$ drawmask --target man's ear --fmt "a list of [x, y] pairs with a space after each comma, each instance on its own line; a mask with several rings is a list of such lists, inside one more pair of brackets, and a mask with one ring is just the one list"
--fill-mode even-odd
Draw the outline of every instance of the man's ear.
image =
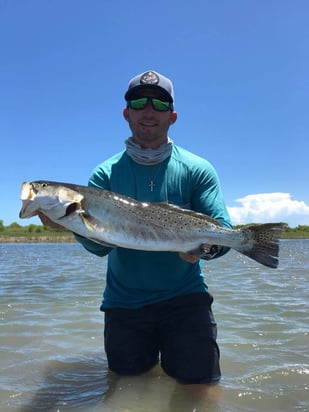
[[124, 117], [127, 122], [129, 118], [129, 112], [128, 108], [125, 108], [123, 111], [123, 117]]
[[174, 124], [176, 122], [177, 118], [177, 112], [173, 111], [171, 114], [170, 121], [170, 125]]

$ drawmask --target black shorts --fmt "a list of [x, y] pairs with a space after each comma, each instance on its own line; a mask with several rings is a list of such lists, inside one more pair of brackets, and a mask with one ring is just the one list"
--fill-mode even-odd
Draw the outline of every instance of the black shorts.
[[105, 329], [104, 333], [105, 345], [109, 368], [116, 373], [123, 375], [136, 375], [147, 371], [160, 361], [163, 369], [168, 375], [183, 383], [191, 384], [196, 383], [213, 383], [220, 380], [219, 349], [216, 340], [217, 330], [211, 308], [213, 297], [207, 292], [180, 296], [170, 300], [135, 309], [105, 309]]

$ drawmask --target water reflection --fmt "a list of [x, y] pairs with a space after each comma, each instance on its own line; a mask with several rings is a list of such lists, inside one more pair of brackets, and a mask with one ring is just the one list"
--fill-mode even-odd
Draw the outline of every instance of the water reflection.
[[112, 412], [183, 412], [187, 411], [202, 412], [215, 412], [223, 410], [220, 406], [221, 391], [220, 387], [207, 387], [203, 385], [182, 385], [165, 375], [161, 368], [157, 366], [147, 373], [136, 377], [120, 377], [109, 371], [104, 357], [90, 355], [74, 358], [52, 361], [48, 363], [41, 381], [36, 383], [39, 389], [27, 405], [22, 407], [18, 412], [34, 412], [38, 411], [51, 412], [66, 412], [79, 410], [93, 412], [97, 411]]
[[59, 360], [48, 362], [41, 380], [37, 384], [38, 390], [27, 406], [23, 407], [19, 412], [50, 411], [58, 411], [82, 408], [83, 409], [87, 406], [102, 401], [109, 387], [106, 360], [102, 357], [90, 355], [76, 357]]

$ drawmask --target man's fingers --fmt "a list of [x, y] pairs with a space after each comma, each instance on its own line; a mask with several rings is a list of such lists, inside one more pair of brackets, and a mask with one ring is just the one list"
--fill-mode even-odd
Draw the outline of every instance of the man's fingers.
[[65, 230], [67, 229], [51, 220], [45, 215], [41, 212], [39, 210], [38, 215], [38, 216], [43, 224], [44, 225], [50, 227], [54, 229], [61, 230]]

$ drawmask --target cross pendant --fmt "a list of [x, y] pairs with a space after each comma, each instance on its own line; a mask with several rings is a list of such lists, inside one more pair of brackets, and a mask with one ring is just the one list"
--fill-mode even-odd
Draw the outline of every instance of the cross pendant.
[[150, 187], [150, 191], [153, 192], [154, 190], [155, 182], [154, 184], [153, 180], [150, 180], [149, 187]]

